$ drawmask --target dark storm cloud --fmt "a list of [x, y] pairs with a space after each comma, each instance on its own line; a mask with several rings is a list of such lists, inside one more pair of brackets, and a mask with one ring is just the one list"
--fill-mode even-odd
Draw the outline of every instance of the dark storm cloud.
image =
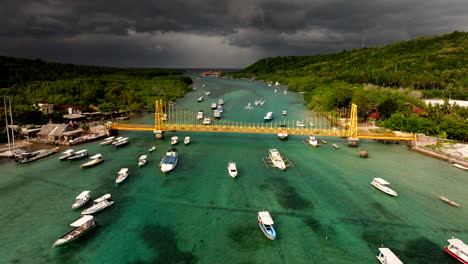
[[345, 0], [175, 0], [160, 1], [144, 0], [135, 1], [113, 0], [80, 1], [71, 0], [4, 0], [0, 12], [0, 55], [38, 57], [66, 62], [123, 66], [163, 66], [198, 67], [209, 66], [242, 67], [264, 56], [307, 55], [360, 47], [364, 39], [367, 46], [379, 45], [420, 36], [447, 33], [455, 30], [468, 31], [468, 2], [464, 0], [394, 0], [390, 1], [362, 0], [349, 1]]

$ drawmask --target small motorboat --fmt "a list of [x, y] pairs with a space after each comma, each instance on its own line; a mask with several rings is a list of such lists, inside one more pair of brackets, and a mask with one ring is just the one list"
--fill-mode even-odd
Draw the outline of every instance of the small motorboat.
[[219, 105], [218, 104], [217, 109], [219, 112], [219, 113], [223, 113], [224, 109], [223, 110], [223, 106]]
[[204, 98], [203, 97], [199, 97], [197, 101], [200, 102], [202, 102]]
[[174, 145], [178, 143], [178, 136], [173, 136], [171, 139], [171, 145]]
[[220, 117], [221, 119], [221, 112], [220, 114], [219, 110], [215, 110], [214, 109], [213, 114], [214, 117], [219, 119]]
[[216, 103], [212, 103], [210, 107], [212, 109], [216, 109], [217, 108], [217, 104]]
[[82, 159], [86, 157], [88, 157], [88, 153], [87, 150], [81, 150], [76, 152], [75, 151], [74, 155], [67, 158], [69, 160], [78, 160]]
[[264, 116], [264, 120], [266, 121], [269, 121], [273, 119], [273, 112], [267, 112], [268, 113]]
[[288, 133], [283, 131], [284, 132], [280, 132], [277, 134], [278, 138], [283, 139], [287, 139], [288, 137]]
[[121, 147], [129, 144], [130, 142], [128, 137], [126, 137], [118, 141], [113, 142], [112, 145], [116, 147]]
[[297, 127], [301, 127], [302, 128], [306, 126], [302, 121], [297, 121], [296, 124]]
[[320, 139], [321, 143], [326, 144], [328, 143], [326, 140]]
[[287, 111], [285, 110], [283, 110], [282, 113], [283, 116], [286, 116], [287, 115]]
[[336, 144], [332, 144], [333, 147], [337, 149], [341, 148]]
[[91, 167], [96, 165], [99, 164], [104, 161], [101, 154], [97, 153], [99, 154], [94, 155], [89, 158], [92, 160], [85, 163], [80, 166], [82, 168]]
[[212, 121], [211, 118], [212, 117], [206, 116], [203, 121], [203, 125], [210, 125]]
[[315, 126], [313, 122], [309, 122], [309, 124], [312, 128], [313, 127]]
[[144, 166], [147, 162], [147, 155], [141, 155], [139, 159], [138, 164], [139, 167]]
[[461, 205], [457, 203], [453, 201], [452, 201], [447, 198], [443, 196], [438, 196], [439, 199], [453, 206], [458, 207]]
[[174, 169], [176, 167], [178, 160], [178, 153], [176, 148], [170, 148], [166, 154], [160, 162], [161, 172], [165, 173], [170, 171]]
[[468, 245], [465, 244], [462, 240], [452, 237], [452, 239], [448, 239], [449, 245], [448, 245], [444, 248], [444, 252], [445, 251], [453, 257], [455, 258], [462, 263], [467, 264], [468, 264]]
[[204, 115], [204, 113], [201, 109], [197, 114], [197, 119], [199, 120], [203, 119]]
[[110, 145], [115, 139], [115, 137], [109, 137], [105, 139], [104, 140], [104, 141], [99, 144], [101, 145]]
[[152, 152], [156, 149], [156, 146], [153, 146], [147, 151]]
[[272, 240], [276, 239], [276, 233], [274, 227], [273, 228], [274, 223], [268, 211], [261, 211], [259, 212], [258, 213], [258, 223], [260, 228], [263, 233], [267, 238]]
[[277, 149], [269, 149], [269, 158], [270, 158], [272, 162], [274, 167], [278, 168], [280, 170], [284, 170], [286, 169], [286, 165], [282, 157]]
[[129, 175], [129, 171], [128, 168], [121, 168], [119, 172], [118, 171], [118, 176], [115, 181], [117, 185], [125, 180], [126, 180]]
[[95, 213], [104, 209], [113, 204], [114, 204], [114, 201], [108, 198], [112, 197], [111, 196], [111, 194], [106, 194], [94, 200], [93, 206], [90, 207], [81, 212], [82, 215], [87, 215]]
[[210, 95], [211, 94], [208, 90], [207, 92], [206, 90], [205, 95]]
[[187, 145], [191, 142], [191, 138], [188, 136], [187, 135], [184, 139], [184, 144]]
[[224, 103], [225, 102], [221, 99], [218, 100], [218, 105], [223, 105]]
[[397, 192], [392, 189], [386, 185], [389, 185], [390, 183], [381, 178], [374, 178], [372, 182], [371, 183], [372, 185], [381, 191], [392, 196], [397, 196]]
[[90, 196], [90, 191], [85, 190], [76, 197], [76, 201], [75, 202], [72, 206], [73, 209], [79, 208], [84, 205], [88, 200], [89, 202]]
[[63, 154], [60, 158], [59, 156], [59, 160], [66, 160], [74, 155], [75, 155], [74, 151], [73, 149], [69, 149], [61, 153]]
[[276, 89], [274, 89], [274, 93], [278, 93], [278, 90]]
[[380, 253], [376, 256], [377, 258], [381, 264], [403, 264], [403, 262], [388, 248], [379, 248]]
[[468, 167], [462, 166], [464, 165], [456, 164], [457, 163], [453, 164], [453, 166], [459, 168], [459, 169], [468, 170]]
[[306, 143], [314, 147], [317, 147], [318, 145], [318, 141], [314, 136], [310, 136], [306, 139]]
[[77, 227], [76, 228], [69, 232], [53, 243], [53, 247], [59, 247], [71, 242], [75, 240], [96, 226], [96, 224], [94, 220], [93, 221], [94, 217], [90, 215], [85, 215], [87, 216], [82, 216], [81, 218], [70, 224], [70, 226], [75, 227]]
[[236, 177], [238, 174], [237, 168], [236, 167], [236, 163], [231, 161], [231, 162], [228, 163], [228, 172], [231, 177], [236, 178]]

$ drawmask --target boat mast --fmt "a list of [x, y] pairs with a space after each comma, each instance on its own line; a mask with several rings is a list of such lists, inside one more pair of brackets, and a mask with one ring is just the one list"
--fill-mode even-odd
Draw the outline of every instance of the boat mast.
[[6, 103], [6, 99], [4, 96], [4, 104], [5, 116], [6, 128], [8, 143], [9, 150], [11, 153], [10, 137], [9, 138], [8, 123], [8, 117]]
[[12, 145], [14, 150], [16, 148], [15, 143], [14, 131], [14, 127], [12, 115], [11, 98], [12, 97], [8, 97], [9, 99], [10, 117], [12, 129]]

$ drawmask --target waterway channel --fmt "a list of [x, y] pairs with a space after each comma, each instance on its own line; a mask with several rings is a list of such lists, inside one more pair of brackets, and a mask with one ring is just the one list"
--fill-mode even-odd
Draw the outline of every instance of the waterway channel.
[[[382, 144], [369, 140], [363, 140], [360, 147], [368, 149], [369, 159], [359, 158], [359, 148], [345, 147], [346, 139], [326, 137], [328, 144], [313, 148], [302, 143], [303, 136], [292, 136], [283, 141], [272, 135], [213, 133], [168, 132], [163, 140], [157, 140], [151, 132], [119, 132], [132, 142], [125, 147], [100, 146], [98, 142], [75, 146], [74, 150], [87, 149], [91, 154], [102, 153], [105, 162], [93, 168], [80, 169], [81, 161], [58, 161], [58, 154], [29, 164], [16, 164], [10, 160], [0, 160], [0, 235], [2, 243], [0, 254], [3, 263], [279, 263], [377, 263], [375, 256], [382, 245], [391, 248], [404, 263], [458, 263], [442, 250], [452, 236], [468, 241], [468, 202], [466, 198], [468, 175], [447, 163], [409, 151], [404, 144]], [[301, 95], [293, 92], [283, 94], [284, 87], [279, 87], [280, 92], [276, 93], [264, 83], [244, 80], [199, 78], [192, 76], [197, 89], [176, 102], [178, 106], [196, 112], [201, 109], [209, 113], [210, 104], [221, 98], [225, 101], [223, 119], [244, 122], [262, 122], [266, 112], [274, 111], [276, 120], [306, 119], [313, 114], [306, 109]], [[90, 190], [94, 198], [110, 192], [116, 204], [94, 215], [98, 226], [83, 237], [64, 247], [52, 248], [52, 243], [72, 228], [69, 224], [80, 217], [80, 211], [70, 209], [75, 198], [82, 190]], [[193, 142], [189, 145], [177, 144], [181, 161], [173, 172], [163, 175], [157, 165], [169, 147], [171, 135], [191, 136]], [[275, 222], [278, 239], [271, 242], [262, 234], [257, 223], [257, 211], [268, 210]], [[285, 171], [265, 167], [263, 159], [271, 148], [276, 148], [294, 164]], [[385, 178], [398, 193], [398, 197], [390, 197], [371, 186], [370, 181], [375, 177]], [[118, 170], [125, 167], [130, 169], [130, 177], [117, 188], [114, 183]], [[235, 181], [227, 173], [228, 161], [237, 161], [239, 176]], [[127, 122], [152, 124], [152, 114], [144, 114]], [[458, 209], [438, 200], [437, 195], [443, 195], [461, 204]], [[138, 156], [149, 154], [149, 163], [140, 169], [137, 165]], [[253, 105], [256, 99], [266, 100], [263, 106]], [[147, 153], [152, 144], [157, 146], [156, 152]], [[252, 103], [253, 110], [244, 109], [248, 102]], [[200, 104], [196, 100], [203, 95], [206, 100]], [[281, 110], [288, 110], [288, 116], [281, 116]], [[340, 149], [332, 148], [333, 143], [340, 145]], [[203, 93], [208, 90], [212, 93], [208, 96]]]

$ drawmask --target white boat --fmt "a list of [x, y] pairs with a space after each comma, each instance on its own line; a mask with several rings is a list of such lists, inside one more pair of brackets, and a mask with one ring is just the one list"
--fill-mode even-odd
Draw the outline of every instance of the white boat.
[[218, 100], [218, 105], [223, 105], [224, 103], [225, 102], [221, 99]]
[[274, 227], [273, 228], [274, 223], [268, 211], [260, 211], [259, 213], [258, 211], [258, 216], [257, 220], [260, 228], [263, 233], [267, 238], [272, 240], [276, 239], [276, 233]]
[[122, 182], [127, 179], [128, 175], [129, 175], [129, 171], [128, 168], [123, 168], [118, 172], [118, 176], [115, 181], [116, 183], [116, 185]]
[[211, 117], [207, 116], [206, 116], [203, 121], [203, 124], [206, 125], [210, 125], [212, 121], [211, 122]]
[[212, 94], [208, 91], [204, 93], [206, 94], [204, 95], [208, 95]]
[[277, 81], [276, 80], [275, 86], [280, 86], [280, 83]]
[[94, 220], [93, 219], [94, 217], [90, 215], [85, 215], [87, 216], [84, 216], [69, 225], [76, 228], [64, 235], [53, 243], [53, 247], [59, 247], [71, 242], [75, 240], [79, 237], [86, 233], [90, 230], [96, 226], [96, 224]]
[[172, 170], [176, 167], [178, 160], [178, 153], [176, 148], [170, 148], [166, 154], [163, 158], [160, 163], [161, 171], [164, 173], [168, 172]]
[[269, 112], [264, 116], [264, 120], [267, 121], [274, 119], [273, 118], [273, 112]]
[[187, 145], [191, 142], [191, 138], [188, 136], [187, 135], [184, 139], [184, 144]]
[[286, 132], [280, 132], [276, 135], [281, 139], [285, 139], [288, 138], [288, 133]]
[[138, 164], [139, 167], [144, 166], [147, 162], [147, 155], [141, 155], [139, 159]]
[[310, 146], [316, 147], [318, 146], [318, 142], [316, 138], [313, 136], [309, 136], [306, 140], [307, 144], [312, 145]]
[[81, 165], [82, 168], [94, 166], [104, 161], [102, 158], [102, 155], [98, 153], [99, 154], [93, 155], [94, 156], [90, 157], [91, 161], [89, 161]]
[[301, 121], [297, 121], [296, 124], [296, 126], [301, 127], [305, 127], [306, 125]]
[[111, 196], [111, 194], [106, 194], [94, 200], [93, 206], [90, 207], [81, 212], [82, 215], [87, 215], [95, 213], [102, 210], [106, 208], [114, 203], [114, 201], [109, 199]]
[[171, 139], [171, 145], [174, 145], [178, 143], [178, 136], [173, 136]]
[[212, 109], [216, 109], [217, 108], [217, 104], [216, 103], [212, 103], [210, 107]]
[[326, 144], [328, 143], [328, 141], [321, 139], [320, 138], [321, 143]]
[[287, 91], [286, 90], [282, 92], [284, 93], [282, 94], [287, 95]]
[[461, 169], [466, 170], [468, 170], [468, 167], [462, 166], [464, 165], [456, 164], [456, 163], [452, 165], [454, 166]]
[[381, 178], [374, 178], [372, 182], [371, 183], [372, 185], [383, 192], [393, 196], [397, 196], [397, 192], [392, 189], [386, 185], [389, 185], [390, 183]]
[[313, 127], [315, 126], [313, 122], [309, 122], [309, 124], [312, 128]]
[[204, 112], [203, 111], [199, 111], [197, 114], [197, 119], [199, 120], [203, 119], [204, 115]]
[[275, 167], [281, 170], [285, 170], [286, 168], [285, 162], [284, 161], [282, 157], [277, 149], [269, 149], [269, 156], [272, 162]]
[[202, 102], [204, 98], [203, 97], [199, 97], [198, 100], [198, 102]]
[[82, 159], [88, 156], [88, 154], [87, 150], [82, 150], [75, 152], [74, 155], [67, 158], [69, 160], [77, 160]]
[[113, 142], [112, 143], [113, 146], [118, 147], [124, 146], [130, 143], [129, 139], [130, 138], [127, 137], [123, 138], [119, 140], [117, 140]]
[[465, 244], [462, 240], [455, 238], [452, 237], [452, 239], [448, 239], [449, 245], [448, 245], [444, 248], [444, 252], [445, 251], [452, 256], [462, 263], [467, 264], [468, 264], [468, 245]]
[[254, 104], [256, 105], [260, 105], [260, 100], [255, 100]]
[[59, 160], [66, 160], [74, 155], [75, 155], [74, 151], [73, 149], [69, 149], [61, 153], [63, 154], [60, 158], [59, 156]]
[[332, 144], [333, 147], [337, 149], [341, 148], [336, 144]]
[[99, 144], [103, 145], [108, 145], [112, 143], [115, 139], [115, 137], [111, 136], [113, 137], [109, 137], [105, 139], [104, 140], [104, 141]]
[[220, 114], [219, 110], [214, 110], [213, 112], [213, 116], [216, 118], [221, 118], [221, 112]]
[[90, 191], [84, 191], [78, 195], [75, 202], [72, 206], [73, 209], [79, 208], [80, 207], [86, 203], [90, 198]]
[[153, 146], [147, 151], [151, 152], [155, 150], [156, 148], [156, 146]]
[[282, 113], [283, 116], [286, 116], [287, 115], [287, 111], [285, 110], [283, 110]]
[[231, 177], [236, 178], [236, 177], [238, 174], [237, 168], [236, 167], [236, 163], [231, 161], [231, 162], [228, 163], [228, 172]]
[[276, 89], [275, 88], [274, 93], [277, 93], [279, 91]]
[[376, 257], [380, 262], [382, 264], [403, 264], [403, 262], [388, 248], [378, 248], [380, 252]]

